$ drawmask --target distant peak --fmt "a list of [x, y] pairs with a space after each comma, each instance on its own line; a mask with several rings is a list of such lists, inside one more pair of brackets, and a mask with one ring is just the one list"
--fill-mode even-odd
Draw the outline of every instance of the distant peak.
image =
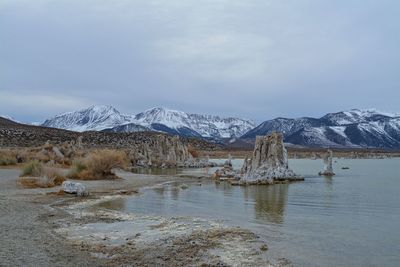
[[84, 110], [94, 110], [98, 111], [107, 110], [116, 110], [113, 106], [109, 105], [92, 105], [87, 108], [83, 109]]
[[0, 117], [4, 118], [5, 119], [12, 120], [10, 121], [15, 121], [15, 119], [10, 116], [6, 115], [1, 115], [0, 113]]
[[180, 113], [184, 112], [182, 111], [171, 109], [164, 107], [154, 107], [149, 109], [148, 109], [144, 112], [153, 112], [151, 111], [160, 112], [170, 112], [176, 113]]
[[365, 108], [361, 109], [356, 108], [346, 111], [350, 113], [354, 113], [359, 115], [363, 115], [378, 114], [387, 116], [391, 117], [398, 116], [398, 114], [391, 112], [382, 111], [375, 108]]

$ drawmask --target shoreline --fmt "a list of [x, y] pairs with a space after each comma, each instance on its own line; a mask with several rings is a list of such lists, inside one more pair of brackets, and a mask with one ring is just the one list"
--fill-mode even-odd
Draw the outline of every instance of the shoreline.
[[[7, 169], [8, 178], [0, 180], [2, 188], [0, 192], [1, 221], [8, 235], [1, 242], [1, 247], [9, 249], [7, 253], [0, 256], [4, 265], [48, 266], [67, 261], [66, 266], [80, 265], [101, 266], [118, 266], [127, 264], [152, 266], [163, 264], [167, 266], [237, 266], [238, 260], [241, 266], [272, 266], [265, 256], [265, 251], [268, 246], [253, 233], [244, 229], [227, 227], [216, 221], [208, 221], [200, 218], [188, 217], [167, 218], [162, 216], [147, 216], [101, 210], [91, 211], [91, 207], [97, 203], [115, 199], [131, 197], [147, 187], [157, 186], [163, 183], [175, 181], [192, 182], [207, 178], [195, 177], [191, 178], [175, 176], [158, 176], [117, 172], [124, 179], [110, 180], [84, 181], [92, 195], [87, 198], [79, 198], [69, 195], [58, 195], [59, 186], [49, 189], [21, 189], [16, 184], [16, 179], [19, 173], [18, 169]], [[291, 266], [285, 260], [278, 262], [274, 266]], [[22, 224], [16, 225], [12, 220], [23, 216]], [[32, 258], [26, 252], [33, 250], [38, 257]], [[102, 235], [102, 231], [107, 233], [115, 228], [113, 235]], [[18, 250], [22, 245], [27, 250]], [[140, 229], [139, 233], [131, 229]], [[26, 242], [34, 234], [34, 238]], [[89, 229], [92, 233], [85, 233]]]

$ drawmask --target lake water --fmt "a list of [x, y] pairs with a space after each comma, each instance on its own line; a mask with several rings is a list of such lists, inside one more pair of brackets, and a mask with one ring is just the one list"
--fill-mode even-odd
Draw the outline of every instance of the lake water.
[[[306, 177], [304, 182], [266, 186], [235, 187], [226, 183], [216, 184], [210, 181], [204, 182], [199, 186], [198, 182], [188, 183], [189, 187], [184, 190], [174, 183], [147, 190], [140, 196], [101, 204], [105, 207], [141, 214], [153, 214], [169, 216], [192, 216], [222, 220], [226, 225], [239, 226], [252, 230], [268, 243], [270, 249], [267, 253], [274, 259], [286, 257], [296, 266], [400, 266], [400, 159], [338, 159], [334, 164], [336, 175], [332, 178], [320, 177], [316, 175], [323, 167], [322, 160], [296, 159], [289, 162], [290, 167], [297, 173]], [[242, 162], [236, 159], [233, 166], [240, 167]], [[343, 166], [349, 167], [349, 170], [341, 170]]]

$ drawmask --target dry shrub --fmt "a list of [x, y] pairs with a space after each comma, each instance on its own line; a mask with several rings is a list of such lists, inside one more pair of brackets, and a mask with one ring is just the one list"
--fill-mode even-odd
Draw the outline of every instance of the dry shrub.
[[13, 165], [17, 163], [16, 156], [15, 152], [14, 152], [10, 150], [1, 150], [0, 153], [0, 166], [2, 166]]
[[37, 160], [34, 160], [29, 162], [23, 167], [21, 175], [20, 175], [21, 177], [26, 176], [40, 177], [43, 173], [44, 169], [42, 164]]
[[45, 167], [43, 176], [48, 178], [46, 179], [55, 186], [61, 185], [66, 179], [59, 171], [53, 168], [46, 168]]
[[115, 174], [111, 171], [115, 168], [125, 168], [128, 164], [128, 158], [125, 152], [116, 150], [105, 149], [101, 150], [97, 150], [93, 151], [83, 160], [75, 160], [71, 171], [68, 176], [75, 179], [89, 180], [106, 179], [111, 179], [116, 178]]
[[85, 164], [83, 159], [75, 159], [72, 164], [72, 167], [69, 173], [68, 172], [68, 177], [71, 178], [75, 179], [79, 179], [80, 174], [87, 168]]
[[191, 157], [197, 158], [199, 157], [199, 153], [193, 146], [189, 145], [188, 148], [188, 152], [193, 156]]
[[46, 168], [42, 167], [41, 176], [37, 177], [20, 177], [18, 181], [23, 186], [27, 188], [49, 188], [60, 185], [66, 180], [64, 176], [59, 172], [55, 169], [51, 168]]

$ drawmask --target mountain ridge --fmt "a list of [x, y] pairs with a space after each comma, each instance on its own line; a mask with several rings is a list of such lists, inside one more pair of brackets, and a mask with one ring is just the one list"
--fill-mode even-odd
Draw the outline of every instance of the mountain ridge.
[[91, 130], [113, 132], [122, 132], [141, 131], [146, 130], [163, 132], [185, 136], [196, 137], [221, 138], [227, 138], [238, 137], [254, 127], [255, 123], [249, 120], [230, 117], [226, 118], [222, 118], [218, 116], [209, 115], [191, 114], [180, 111], [160, 107], [149, 109], [135, 115], [129, 115], [121, 113], [113, 107], [105, 105], [106, 106], [92, 106], [81, 110], [63, 113], [45, 121], [42, 126], [52, 127], [77, 131], [89, 131]]
[[255, 136], [268, 134], [275, 131], [282, 132], [287, 143], [303, 146], [316, 147], [393, 148], [400, 148], [400, 114], [384, 112], [374, 109], [357, 109], [328, 113], [318, 118], [309, 117], [291, 118], [280, 117], [262, 122], [258, 126], [251, 121], [232, 117], [224, 118], [220, 116], [193, 114], [171, 109], [157, 107], [149, 109], [135, 115], [122, 114], [112, 106], [105, 105], [103, 106], [92, 106], [81, 110], [63, 113], [45, 121], [42, 126], [50, 127], [82, 132], [83, 131], [126, 132], [148, 131], [163, 132], [175, 135], [190, 137], [202, 138], [215, 142], [221, 142], [229, 145], [232, 140], [253, 140]]
[[400, 148], [400, 116], [395, 113], [388, 113], [379, 111], [375, 109], [351, 109], [353, 110], [329, 113], [319, 118], [303, 117], [295, 119], [283, 118], [278, 118], [265, 121], [242, 136], [241, 139], [251, 139], [258, 135], [264, 135], [276, 131], [283, 132], [286, 142], [298, 145], [321, 147], [366, 147], [389, 148]]

